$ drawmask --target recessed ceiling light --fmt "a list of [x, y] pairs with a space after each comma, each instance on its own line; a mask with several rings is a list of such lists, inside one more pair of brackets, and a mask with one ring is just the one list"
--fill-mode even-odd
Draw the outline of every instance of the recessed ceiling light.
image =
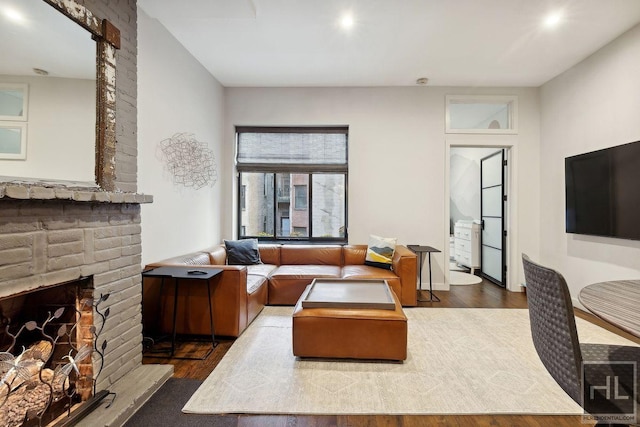
[[550, 13], [544, 20], [544, 23], [545, 27], [549, 28], [553, 28], [557, 26], [562, 20], [564, 14], [560, 11]]
[[352, 28], [354, 25], [354, 20], [353, 15], [349, 12], [348, 12], [344, 14], [340, 20], [340, 25], [343, 29], [347, 30]]
[[23, 22], [24, 18], [23, 14], [14, 9], [8, 7], [3, 10], [3, 14], [10, 20], [16, 22]]

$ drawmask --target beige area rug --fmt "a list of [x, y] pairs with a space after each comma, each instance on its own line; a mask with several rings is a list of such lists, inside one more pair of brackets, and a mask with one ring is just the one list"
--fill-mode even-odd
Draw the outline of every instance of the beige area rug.
[[[581, 410], [552, 379], [539, 360], [531, 341], [527, 309], [511, 309], [410, 308], [405, 310], [408, 319], [408, 358], [403, 364], [320, 360], [299, 360], [292, 355], [291, 336], [291, 307], [266, 307], [260, 315], [233, 345], [220, 363], [183, 408], [183, 412], [205, 414], [236, 413], [284, 414], [484, 414], [488, 413], [549, 414], [582, 414]], [[636, 345], [581, 319], [576, 319], [581, 341]]]

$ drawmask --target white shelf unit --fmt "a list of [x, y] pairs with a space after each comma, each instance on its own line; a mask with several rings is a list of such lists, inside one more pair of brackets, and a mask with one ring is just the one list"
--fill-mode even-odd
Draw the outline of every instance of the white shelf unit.
[[454, 259], [457, 264], [471, 269], [471, 274], [473, 274], [475, 269], [480, 267], [480, 224], [474, 221], [464, 221], [460, 220], [455, 223], [454, 230]]

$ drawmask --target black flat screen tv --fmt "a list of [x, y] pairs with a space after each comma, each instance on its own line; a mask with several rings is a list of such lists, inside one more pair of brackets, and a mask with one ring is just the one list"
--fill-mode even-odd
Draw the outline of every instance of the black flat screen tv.
[[566, 233], [572, 233], [640, 240], [640, 141], [565, 158], [566, 212]]

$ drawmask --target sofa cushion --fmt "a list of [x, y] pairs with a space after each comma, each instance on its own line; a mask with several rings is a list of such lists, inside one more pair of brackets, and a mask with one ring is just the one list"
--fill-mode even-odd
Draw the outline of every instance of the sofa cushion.
[[179, 256], [162, 261], [163, 264], [172, 264], [197, 265], [211, 265], [209, 254], [206, 252], [195, 252], [188, 254]]
[[260, 257], [263, 263], [268, 264], [280, 265], [280, 252], [281, 244], [259, 244], [258, 246], [260, 254]]
[[268, 303], [274, 305], [294, 305], [306, 287], [312, 282], [314, 278], [339, 278], [341, 273], [341, 267], [334, 265], [283, 265], [274, 270], [270, 277], [268, 287]]
[[255, 265], [247, 265], [247, 275], [254, 275], [261, 276], [267, 279], [273, 271], [279, 266], [271, 264], [257, 264]]
[[227, 251], [227, 264], [232, 265], [247, 265], [260, 264], [261, 262], [257, 239], [244, 239], [242, 240], [236, 240], [232, 241], [228, 240], [223, 240]]
[[336, 245], [283, 245], [280, 250], [280, 265], [317, 265], [342, 266], [342, 246]]
[[267, 279], [264, 276], [249, 274], [247, 276], [247, 293], [250, 294], [254, 293], [257, 290], [265, 283]]
[[283, 265], [276, 268], [271, 274], [270, 279], [271, 281], [308, 279], [319, 278], [340, 278], [342, 267], [335, 265]]
[[397, 275], [392, 271], [366, 265], [347, 265], [342, 268], [342, 273], [341, 277], [345, 279], [382, 279], [386, 280], [397, 279]]
[[367, 251], [367, 245], [345, 245], [343, 248], [344, 265], [362, 265], [364, 264]]
[[211, 265], [222, 265], [226, 264], [226, 250], [224, 245], [218, 245], [206, 250], [209, 254], [211, 261]]
[[395, 249], [397, 238], [386, 238], [374, 235], [370, 235], [366, 258], [364, 263], [367, 265], [387, 269], [392, 269], [393, 256]]
[[[251, 282], [255, 285], [247, 289], [247, 302], [246, 306], [247, 314], [247, 324], [249, 324], [263, 309], [267, 302], [267, 298], [268, 286], [265, 278], [261, 278], [262, 282], [255, 281], [251, 278]], [[250, 281], [248, 276], [248, 285]]]

